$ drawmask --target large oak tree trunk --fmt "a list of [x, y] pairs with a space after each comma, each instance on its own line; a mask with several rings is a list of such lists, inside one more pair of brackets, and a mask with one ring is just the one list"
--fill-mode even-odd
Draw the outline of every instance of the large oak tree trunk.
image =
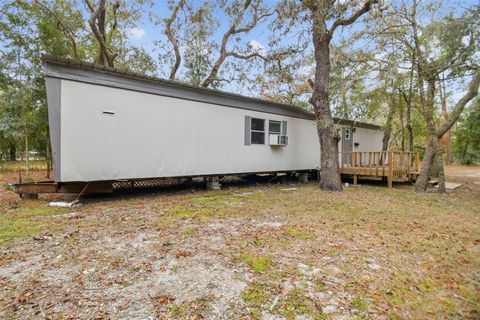
[[305, 1], [305, 5], [311, 9], [312, 17], [312, 36], [316, 68], [315, 71], [315, 81], [311, 85], [313, 89], [313, 93], [310, 102], [313, 105], [317, 123], [317, 129], [321, 148], [320, 171], [320, 187], [325, 190], [338, 191], [342, 190], [341, 180], [338, 168], [338, 147], [339, 135], [335, 127], [331, 113], [329, 99], [330, 61], [330, 42], [335, 31], [339, 27], [351, 25], [359, 18], [370, 10], [374, 4], [378, 4], [379, 0], [368, 0], [363, 3], [363, 6], [346, 18], [339, 18], [334, 21], [330, 29], [327, 28], [327, 21], [332, 13], [334, 1], [316, 0], [318, 1]]
[[321, 155], [320, 164], [320, 186], [323, 190], [338, 191], [342, 190], [340, 175], [338, 169], [338, 146], [339, 136], [334, 124], [330, 109], [329, 98], [330, 60], [330, 40], [318, 27], [314, 27], [313, 39], [315, 50], [316, 69], [315, 76], [315, 81], [313, 87], [313, 94], [311, 102], [313, 106], [317, 122], [317, 129], [319, 138]]
[[432, 172], [433, 163], [438, 170], [439, 192], [445, 192], [445, 178], [443, 164], [442, 151], [439, 142], [443, 135], [450, 130], [453, 125], [458, 119], [464, 109], [466, 104], [478, 95], [478, 91], [480, 84], [480, 70], [477, 70], [473, 76], [466, 94], [457, 102], [449, 115], [437, 130], [433, 116], [433, 106], [435, 94], [435, 79], [428, 79], [428, 89], [427, 93], [428, 97], [423, 103], [424, 115], [425, 120], [430, 133], [421, 170], [415, 186], [415, 191], [425, 191]]
[[430, 177], [432, 165], [434, 160], [435, 155], [438, 143], [438, 140], [435, 135], [430, 135], [426, 145], [425, 152], [420, 171], [418, 178], [415, 185], [415, 191], [420, 192], [426, 191]]
[[[437, 135], [430, 135], [427, 143], [420, 173], [415, 185], [415, 191], [420, 192], [426, 191], [430, 177], [435, 175], [438, 179], [439, 192], [445, 192], [445, 178], [442, 155], [442, 150]], [[434, 175], [434, 171], [436, 171]]]

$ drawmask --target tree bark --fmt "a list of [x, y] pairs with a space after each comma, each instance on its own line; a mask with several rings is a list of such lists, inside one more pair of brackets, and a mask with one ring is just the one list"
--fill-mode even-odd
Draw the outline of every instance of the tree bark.
[[438, 137], [436, 134], [436, 130], [433, 113], [435, 94], [436, 87], [435, 84], [435, 79], [427, 79], [427, 92], [424, 91], [424, 81], [423, 74], [421, 74], [421, 69], [419, 69], [419, 76], [418, 78], [420, 95], [422, 106], [423, 116], [429, 132], [429, 136], [426, 147], [423, 161], [422, 162], [422, 167], [415, 185], [415, 191], [420, 192], [426, 191], [431, 176], [433, 171], [434, 163], [438, 163], [438, 159], [435, 159], [437, 151], [440, 147], [438, 141]]
[[405, 143], [406, 139], [404, 117], [404, 109], [402, 105], [400, 105], [399, 112], [400, 122], [401, 140], [401, 150], [404, 151], [405, 151]]
[[430, 172], [434, 159], [436, 151], [436, 145], [438, 144], [438, 140], [435, 135], [430, 135], [427, 142], [426, 148], [419, 175], [415, 184], [415, 192], [422, 192], [426, 191], [430, 177]]
[[[388, 113], [386, 122], [384, 130], [384, 134], [383, 141], [382, 151], [387, 151], [388, 149], [392, 126], [392, 121], [393, 117], [395, 100], [394, 99], [394, 93], [393, 93], [389, 95], [388, 102]], [[393, 89], [393, 85], [392, 83], [392, 87]]]
[[[97, 61], [98, 64], [106, 65], [110, 67], [114, 67], [115, 59], [117, 56], [117, 54], [112, 52], [108, 44], [109, 40], [106, 35], [106, 0], [100, 0], [98, 3], [96, 8], [93, 7], [89, 0], [84, 0], [91, 14], [88, 22], [94, 36], [98, 43], [99, 47], [99, 51]], [[121, 3], [117, 2], [113, 5], [113, 17], [114, 23], [111, 30], [110, 34], [114, 34], [113, 33], [116, 27], [117, 11]]]
[[337, 28], [350, 25], [371, 9], [373, 4], [379, 3], [379, 0], [369, 0], [364, 2], [363, 6], [346, 18], [339, 18], [334, 21], [330, 29], [326, 26], [329, 14], [332, 9], [333, 2], [329, 1], [317, 0], [318, 1], [308, 3], [312, 14], [312, 38], [314, 47], [315, 67], [315, 80], [312, 85], [313, 91], [310, 102], [313, 106], [317, 124], [317, 130], [319, 138], [321, 158], [320, 161], [320, 188], [324, 190], [335, 191], [341, 191], [342, 187], [339, 170], [338, 157], [338, 143], [340, 139], [339, 135], [335, 127], [330, 108], [329, 94], [330, 76], [330, 43], [334, 33]]
[[164, 21], [165, 27], [165, 33], [168, 39], [172, 45], [174, 50], [175, 58], [175, 63], [171, 66], [170, 72], [169, 79], [174, 80], [181, 63], [181, 56], [178, 41], [174, 34], [172, 30], [172, 25], [174, 21], [175, 21], [177, 17], [178, 11], [182, 9], [185, 3], [185, 0], [179, 0], [178, 4], [174, 8], [170, 17]]
[[[441, 114], [445, 121], [449, 120], [448, 119], [447, 103], [446, 98], [446, 91], [445, 80], [442, 76], [442, 79], [440, 85], [441, 107]], [[451, 132], [449, 129], [445, 134], [442, 139], [444, 143], [446, 151], [446, 155], [445, 162], [449, 166], [452, 162], [451, 143]]]
[[[445, 192], [445, 179], [443, 171], [443, 162], [439, 140], [452, 126], [458, 119], [466, 104], [477, 95], [480, 82], [480, 69], [475, 70], [467, 92], [455, 105], [451, 112], [437, 130], [435, 123], [434, 114], [435, 84], [439, 79], [439, 75], [443, 70], [436, 69], [436, 61], [428, 62], [425, 58], [421, 46], [418, 34], [418, 27], [416, 19], [417, 0], [413, 0], [412, 11], [410, 22], [412, 26], [415, 49], [418, 84], [423, 115], [429, 132], [429, 138], [421, 170], [415, 186], [415, 191], [425, 191], [431, 172], [434, 159], [439, 169], [439, 192]], [[428, 86], [427, 94], [425, 94], [424, 85], [425, 80]]]
[[338, 146], [339, 136], [335, 128], [330, 108], [329, 99], [330, 61], [330, 37], [327, 32], [326, 24], [320, 17], [319, 12], [314, 12], [313, 40], [315, 52], [316, 69], [311, 102], [314, 108], [317, 124], [317, 130], [319, 138], [321, 155], [320, 164], [320, 186], [323, 190], [338, 191], [342, 191], [342, 186], [340, 176], [338, 169]]
[[16, 148], [15, 144], [12, 143], [10, 146], [9, 151], [9, 155], [10, 161], [16, 161]]
[[412, 56], [412, 64], [410, 74], [409, 86], [407, 103], [406, 116], [406, 125], [408, 133], [408, 144], [409, 152], [413, 152], [414, 150], [414, 143], [413, 130], [411, 116], [412, 105], [413, 93], [413, 82], [414, 64], [415, 58], [413, 53]]
[[411, 105], [407, 105], [406, 120], [407, 126], [406, 124], [408, 135], [408, 148], [409, 152], [413, 152], [414, 150], [414, 142], [413, 129], [411, 121]]

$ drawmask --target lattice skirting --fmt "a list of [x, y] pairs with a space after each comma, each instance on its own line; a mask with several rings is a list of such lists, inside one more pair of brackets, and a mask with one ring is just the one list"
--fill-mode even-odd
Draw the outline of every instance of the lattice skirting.
[[[114, 190], [124, 190], [138, 188], [142, 189], [144, 188], [148, 188], [167, 187], [180, 185], [187, 184], [199, 185], [204, 183], [206, 178], [202, 177], [197, 177], [189, 178], [181, 177], [179, 178], [164, 178], [152, 179], [134, 180], [116, 181], [112, 183]], [[240, 176], [236, 175], [229, 175], [225, 176], [220, 176], [216, 181], [223, 183], [233, 182], [242, 180]]]

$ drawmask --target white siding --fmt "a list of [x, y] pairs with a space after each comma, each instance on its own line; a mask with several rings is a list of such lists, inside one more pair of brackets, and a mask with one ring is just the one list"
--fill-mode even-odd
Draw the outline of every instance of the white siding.
[[[61, 176], [59, 181], [86, 181], [219, 174], [314, 169], [318, 167], [320, 155], [319, 144], [314, 121], [296, 118], [167, 97], [77, 82], [62, 79], [61, 104]], [[268, 145], [244, 145], [244, 116], [288, 122], [289, 145], [285, 147], [272, 147]], [[106, 115], [101, 111], [113, 111], [115, 115]]]
[[[383, 131], [363, 128], [358, 128], [358, 126], [353, 134], [353, 151], [362, 151], [366, 152], [375, 151], [381, 151], [383, 146], [383, 135], [384, 135]], [[359, 144], [357, 148], [355, 145], [355, 142]]]

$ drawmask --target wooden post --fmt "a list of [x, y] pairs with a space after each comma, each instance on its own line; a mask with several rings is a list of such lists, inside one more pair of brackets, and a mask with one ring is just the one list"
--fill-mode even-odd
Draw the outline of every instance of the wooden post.
[[387, 176], [388, 182], [388, 188], [392, 188], [393, 186], [393, 154], [394, 153], [390, 152], [388, 154], [388, 178]]
[[353, 176], [353, 184], [356, 185], [357, 185], [358, 181], [357, 180], [357, 176], [355, 173]]

